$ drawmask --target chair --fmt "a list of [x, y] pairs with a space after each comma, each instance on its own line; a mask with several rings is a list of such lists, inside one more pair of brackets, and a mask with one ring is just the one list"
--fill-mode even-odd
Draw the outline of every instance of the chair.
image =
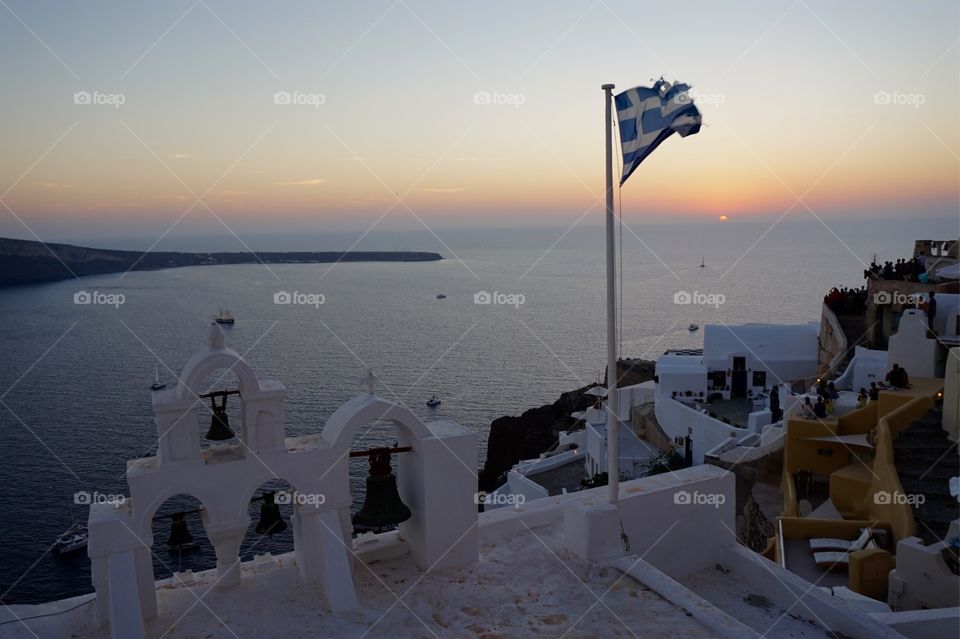
[[854, 552], [864, 549], [874, 549], [878, 547], [872, 536], [872, 530], [865, 527], [858, 538], [854, 540], [849, 540], [830, 538], [816, 538], [810, 539], [810, 546], [813, 553], [815, 563], [818, 567], [832, 569], [836, 567], [849, 567], [849, 556]]
[[815, 552], [821, 551], [834, 550], [845, 552], [852, 552], [866, 547], [867, 543], [872, 540], [872, 531], [868, 528], [863, 528], [860, 535], [857, 539], [851, 540], [832, 538], [811, 538], [809, 541], [811, 550]]

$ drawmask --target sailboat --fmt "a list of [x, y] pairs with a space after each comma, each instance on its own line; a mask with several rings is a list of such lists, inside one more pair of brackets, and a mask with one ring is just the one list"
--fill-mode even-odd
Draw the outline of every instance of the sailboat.
[[221, 307], [217, 316], [214, 317], [214, 321], [219, 324], [229, 325], [233, 325], [236, 321], [228, 309]]
[[85, 524], [78, 522], [74, 522], [69, 529], [59, 536], [53, 546], [54, 552], [61, 555], [69, 553], [86, 547], [88, 540], [88, 530]]
[[705, 268], [705, 260], [703, 256], [700, 264], [700, 268]]
[[159, 375], [159, 368], [157, 364], [155, 364], [155, 377], [154, 381], [151, 385], [151, 390], [155, 391], [164, 389], [166, 387], [166, 383], [161, 382]]

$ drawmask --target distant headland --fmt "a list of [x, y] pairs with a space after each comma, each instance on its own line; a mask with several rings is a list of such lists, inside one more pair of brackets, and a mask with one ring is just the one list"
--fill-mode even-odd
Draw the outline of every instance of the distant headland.
[[0, 286], [49, 282], [80, 276], [132, 271], [140, 271], [193, 266], [263, 263], [268, 264], [297, 264], [347, 262], [418, 262], [443, 260], [439, 253], [408, 251], [289, 252], [218, 252], [214, 253], [148, 252], [102, 249], [6, 238], [0, 238]]

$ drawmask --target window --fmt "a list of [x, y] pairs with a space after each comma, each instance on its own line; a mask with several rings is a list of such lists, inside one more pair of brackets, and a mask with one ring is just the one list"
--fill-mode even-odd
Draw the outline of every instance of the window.
[[766, 387], [766, 371], [753, 371], [753, 387]]

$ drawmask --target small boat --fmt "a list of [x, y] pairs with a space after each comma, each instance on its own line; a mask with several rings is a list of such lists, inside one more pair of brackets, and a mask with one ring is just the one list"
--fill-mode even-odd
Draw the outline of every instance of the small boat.
[[155, 391], [164, 389], [167, 384], [160, 381], [158, 365], [155, 364], [155, 379], [151, 386], [151, 390]]
[[688, 331], [693, 332], [699, 329], [699, 325], [694, 323], [690, 323], [688, 327]]
[[443, 293], [440, 293], [436, 295], [437, 300], [438, 299], [444, 299], [448, 296], [447, 295]]
[[434, 395], [425, 403], [430, 407], [434, 407], [438, 406], [443, 402], [435, 395]]
[[705, 268], [705, 260], [702, 256], [701, 265], [700, 263], [700, 268]]
[[86, 547], [88, 540], [88, 531], [86, 525], [76, 521], [69, 529], [59, 536], [54, 544], [53, 549], [55, 553], [63, 555]]
[[228, 309], [225, 309], [221, 307], [218, 314], [214, 317], [214, 321], [219, 324], [229, 325], [233, 325], [236, 321]]

